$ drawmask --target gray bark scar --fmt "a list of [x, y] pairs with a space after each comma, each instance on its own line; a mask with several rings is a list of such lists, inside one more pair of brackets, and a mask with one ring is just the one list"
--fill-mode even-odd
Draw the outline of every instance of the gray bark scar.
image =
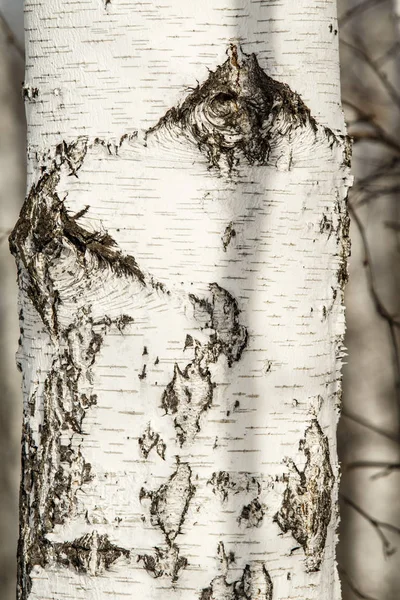
[[229, 583], [227, 573], [229, 569], [229, 564], [235, 559], [225, 555], [224, 547], [221, 542], [219, 545], [219, 552], [226, 574], [215, 577], [211, 582], [209, 587], [203, 589], [200, 596], [200, 600], [272, 600], [273, 594], [273, 586], [272, 581], [264, 563], [259, 561], [252, 561], [245, 566], [241, 578]]
[[168, 576], [176, 582], [180, 569], [187, 567], [187, 558], [179, 556], [179, 549], [174, 542], [179, 534], [186, 517], [190, 502], [195, 492], [195, 487], [192, 483], [192, 471], [188, 463], [181, 462], [177, 458], [177, 468], [166, 483], [160, 486], [158, 490], [154, 491], [140, 490], [140, 500], [150, 499], [150, 517], [152, 525], [159, 528], [163, 533], [166, 544], [165, 548], [155, 548], [154, 555], [138, 555], [138, 561], [142, 561], [146, 570], [154, 577]]
[[334, 483], [334, 477], [331, 466], [328, 441], [318, 422], [315, 418], [306, 430], [304, 439], [300, 443], [300, 448], [306, 456], [306, 463], [303, 471], [300, 471], [292, 461], [288, 461], [290, 469], [289, 473], [286, 477], [287, 485], [280, 510], [276, 514], [274, 519], [284, 533], [290, 531], [297, 542], [303, 547], [306, 557], [306, 572], [319, 571], [326, 540], [328, 526], [331, 518], [332, 506], [331, 494]]
[[212, 404], [214, 386], [209, 369], [209, 365], [215, 363], [221, 355], [225, 355], [229, 368], [235, 362], [239, 360], [247, 344], [248, 337], [246, 328], [239, 323], [239, 311], [236, 300], [225, 290], [215, 283], [211, 283], [210, 288], [213, 297], [211, 302], [191, 295], [191, 299], [197, 320], [214, 331], [208, 343], [203, 345], [191, 338], [185, 342], [185, 348], [189, 345], [195, 345], [195, 358], [182, 371], [176, 364], [173, 377], [165, 390], [162, 398], [161, 405], [165, 412], [174, 416], [174, 424], [179, 442], [181, 446], [187, 442], [191, 442], [200, 430], [200, 417]]
[[212, 490], [215, 495], [219, 496], [220, 500], [224, 502], [228, 500], [230, 494], [252, 493], [258, 495], [261, 493], [261, 484], [257, 476], [247, 473], [241, 473], [222, 471], [214, 472], [207, 484], [212, 486]]

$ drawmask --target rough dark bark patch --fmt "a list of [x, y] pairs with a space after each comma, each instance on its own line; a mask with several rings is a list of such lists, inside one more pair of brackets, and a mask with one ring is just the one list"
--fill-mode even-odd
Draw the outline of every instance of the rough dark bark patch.
[[192, 471], [188, 463], [180, 462], [178, 458], [176, 470], [165, 484], [161, 485], [159, 489], [153, 492], [142, 489], [140, 493], [140, 499], [150, 499], [150, 517], [152, 525], [161, 529], [165, 537], [166, 549], [155, 548], [155, 555], [141, 555], [137, 558], [142, 561], [146, 570], [156, 577], [164, 575], [169, 576], [174, 582], [178, 577], [179, 571], [187, 565], [187, 559], [179, 556], [179, 549], [174, 542], [180, 533], [192, 498], [195, 492], [195, 487], [192, 483]]
[[158, 455], [165, 461], [165, 457], [166, 445], [161, 438], [159, 433], [155, 432], [151, 427], [150, 422], [145, 431], [138, 441], [139, 447], [141, 452], [143, 456], [147, 459], [151, 451], [155, 448]]
[[31, 101], [35, 101], [39, 96], [39, 90], [37, 87], [33, 87], [23, 84], [22, 91], [22, 96], [24, 100]]
[[257, 498], [254, 498], [249, 504], [244, 506], [238, 519], [239, 524], [244, 525], [248, 528], [258, 527], [261, 526], [264, 516], [265, 512], [264, 508]]
[[[245, 566], [241, 578], [229, 583], [227, 574], [215, 577], [211, 582], [210, 586], [202, 590], [199, 600], [272, 600], [273, 592], [273, 585], [269, 574], [263, 562], [256, 561], [252, 561]], [[221, 543], [219, 547], [220, 554], [223, 553], [222, 560], [227, 572], [229, 568], [229, 559], [225, 555], [223, 544]]]
[[195, 346], [195, 359], [189, 363], [183, 371], [176, 364], [173, 378], [164, 391], [161, 404], [166, 413], [174, 415], [174, 423], [180, 445], [190, 442], [200, 430], [200, 417], [211, 406], [214, 386], [209, 369], [209, 365], [216, 362], [222, 354], [226, 357], [229, 367], [235, 362], [239, 360], [247, 343], [247, 329], [239, 323], [239, 311], [236, 300], [225, 290], [215, 283], [211, 283], [210, 288], [213, 297], [211, 302], [205, 299], [200, 299], [193, 295], [190, 296], [194, 309], [195, 315], [201, 325], [215, 330], [207, 344], [201, 344], [190, 336], [186, 336], [185, 349]]
[[144, 284], [144, 277], [132, 256], [125, 256], [116, 247], [115, 241], [106, 233], [87, 231], [76, 222], [85, 213], [86, 209], [74, 216], [69, 215], [61, 199], [56, 192], [62, 171], [76, 177], [86, 156], [88, 144], [86, 138], [79, 138], [70, 144], [62, 143], [57, 146], [54, 159], [48, 167], [44, 167], [44, 171], [38, 182], [33, 185], [21, 211], [20, 216], [10, 238], [10, 250], [16, 258], [19, 269], [24, 268], [26, 278], [20, 278], [20, 286], [28, 295], [50, 333], [57, 333], [57, 307], [59, 299], [50, 275], [51, 266], [56, 265], [63, 251], [63, 244], [65, 243], [76, 253], [76, 263], [88, 269], [87, 256], [95, 260], [90, 269], [110, 269], [117, 275], [132, 276]]
[[201, 151], [205, 152], [212, 166], [219, 168], [224, 161], [231, 170], [243, 156], [250, 164], [267, 164], [271, 148], [279, 137], [288, 137], [299, 128], [309, 127], [316, 133], [317, 125], [309, 110], [298, 94], [293, 92], [286, 84], [273, 80], [260, 67], [255, 54], [238, 56], [238, 49], [232, 45], [227, 60], [213, 72], [203, 84], [199, 85], [183, 102], [180, 106], [170, 109], [150, 133], [164, 127], [168, 129], [177, 128], [184, 135], [195, 142]]
[[234, 228], [233, 222], [230, 222], [225, 229], [224, 233], [221, 239], [222, 239], [223, 246], [224, 252], [226, 252], [228, 247], [231, 242], [236, 236], [236, 231]]
[[213, 386], [210, 373], [208, 369], [202, 369], [199, 364], [198, 359], [188, 365], [182, 373], [178, 365], [175, 365], [173, 378], [165, 390], [162, 399], [162, 408], [168, 413], [174, 415], [174, 424], [176, 431], [177, 437], [181, 446], [187, 441], [191, 441], [200, 430], [200, 418], [203, 412], [207, 410], [211, 405], [213, 392]]
[[291, 531], [294, 538], [304, 549], [306, 556], [306, 570], [310, 572], [319, 570], [324, 550], [328, 526], [331, 518], [332, 506], [331, 494], [334, 483], [334, 478], [330, 462], [330, 454], [328, 441], [316, 419], [314, 419], [306, 431], [304, 439], [300, 442], [300, 448], [306, 456], [306, 463], [303, 471], [300, 471], [292, 461], [288, 461], [290, 471], [287, 477], [287, 485], [279, 512], [275, 515], [274, 519], [284, 533]]
[[[53, 365], [46, 378], [42, 397], [43, 421], [38, 433], [41, 442], [36, 446], [30, 420], [36, 409], [35, 404], [40, 400], [36, 395], [28, 402], [29, 413], [24, 416], [22, 454], [22, 476], [20, 492], [20, 521], [18, 598], [25, 600], [29, 594], [31, 583], [29, 573], [34, 565], [44, 566], [51, 562], [54, 551], [52, 544], [45, 539], [47, 534], [73, 516], [76, 510], [76, 492], [92, 479], [91, 465], [85, 461], [79, 446], [73, 443], [74, 438], [84, 433], [83, 424], [87, 411], [97, 403], [97, 396], [89, 392], [92, 379], [92, 368], [103, 343], [103, 337], [114, 322], [107, 318], [99, 322], [94, 322], [91, 316], [90, 306], [77, 311], [74, 321], [66, 329], [58, 331], [58, 343], [55, 349]], [[70, 441], [68, 445], [60, 442], [60, 435]], [[131, 320], [127, 317], [123, 317], [124, 324]], [[119, 328], [124, 327], [119, 321]], [[86, 392], [81, 391], [83, 385]]]
[[[28, 296], [46, 328], [52, 345], [53, 361], [41, 390], [33, 389], [27, 403], [23, 426], [22, 471], [20, 509], [20, 536], [18, 556], [18, 599], [24, 600], [28, 597], [31, 587], [30, 571], [34, 565], [44, 566], [54, 557], [54, 547], [45, 537], [56, 526], [73, 517], [76, 510], [76, 492], [93, 477], [90, 464], [86, 462], [75, 439], [83, 434], [83, 424], [86, 413], [98, 400], [92, 389], [92, 368], [102, 345], [104, 336], [113, 324], [122, 332], [132, 318], [124, 314], [113, 320], [106, 316], [96, 322], [92, 317], [90, 303], [71, 312], [69, 324], [61, 326], [58, 320], [58, 311], [63, 299], [52, 276], [52, 268], [61, 265], [67, 246], [69, 259], [72, 251], [77, 270], [82, 269], [88, 277], [77, 278], [73, 272], [65, 270], [65, 278], [70, 277], [70, 288], [76, 290], [76, 294], [86, 294], [89, 275], [94, 279], [105, 268], [109, 268], [117, 275], [128, 274], [143, 283], [143, 278], [133, 259], [113, 250], [114, 242], [106, 233], [89, 232], [77, 224], [77, 220], [85, 213], [87, 208], [74, 216], [69, 215], [56, 191], [62, 173], [77, 177], [87, 152], [87, 138], [79, 138], [70, 144], [62, 143], [57, 146], [54, 157], [47, 167], [43, 167], [39, 180], [31, 189], [10, 239], [10, 247], [17, 260], [20, 291]], [[42, 423], [37, 432], [32, 429], [32, 418], [39, 407], [42, 412]], [[39, 437], [38, 445], [33, 441]]]
[[122, 556], [129, 558], [130, 552], [111, 543], [107, 535], [100, 535], [96, 530], [70, 542], [53, 544], [53, 551], [56, 562], [61, 565], [75, 568], [77, 571], [95, 576], [110, 568], [113, 563]]
[[143, 561], [143, 565], [146, 571], [155, 578], [164, 576], [170, 578], [172, 582], [176, 582], [178, 580], [180, 571], [186, 568], [188, 564], [187, 558], [181, 557], [179, 547], [175, 544], [170, 544], [164, 548], [154, 547], [154, 555], [138, 555], [138, 561]]
[[241, 473], [222, 471], [213, 473], [211, 478], [207, 483], [212, 486], [212, 490], [215, 495], [218, 495], [223, 502], [228, 500], [230, 494], [251, 493], [259, 495], [261, 491], [261, 484], [257, 476], [250, 473]]

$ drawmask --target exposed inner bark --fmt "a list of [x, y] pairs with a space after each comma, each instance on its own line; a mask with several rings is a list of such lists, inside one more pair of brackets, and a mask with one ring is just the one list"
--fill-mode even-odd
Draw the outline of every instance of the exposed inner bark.
[[300, 448], [306, 456], [306, 465], [301, 472], [292, 461], [288, 461], [290, 469], [281, 508], [274, 518], [284, 533], [291, 531], [294, 538], [304, 549], [306, 556], [306, 571], [317, 571], [320, 567], [325, 544], [328, 526], [331, 518], [332, 506], [331, 494], [334, 483], [334, 478], [330, 462], [330, 454], [328, 441], [315, 418], [310, 426], [306, 431], [304, 439], [300, 443]]

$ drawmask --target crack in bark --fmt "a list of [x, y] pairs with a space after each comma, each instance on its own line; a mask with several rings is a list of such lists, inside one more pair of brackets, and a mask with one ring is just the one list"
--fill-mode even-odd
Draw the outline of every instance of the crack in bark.
[[326, 540], [328, 526], [331, 518], [332, 506], [331, 494], [334, 483], [334, 476], [331, 468], [329, 446], [328, 441], [316, 419], [314, 419], [306, 431], [304, 439], [300, 443], [300, 448], [306, 456], [306, 463], [303, 471], [300, 471], [292, 461], [288, 460], [290, 471], [286, 477], [287, 485], [280, 510], [276, 513], [274, 520], [284, 533], [290, 531], [297, 542], [303, 547], [306, 557], [306, 572], [319, 571]]

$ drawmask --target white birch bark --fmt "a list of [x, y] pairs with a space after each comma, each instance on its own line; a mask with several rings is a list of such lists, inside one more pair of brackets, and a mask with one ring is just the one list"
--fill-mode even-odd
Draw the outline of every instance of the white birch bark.
[[344, 327], [342, 291], [346, 277], [348, 157], [340, 101], [335, 2], [285, 1], [277, 3], [217, 0], [194, 4], [176, 0], [156, 4], [125, 1], [26, 0], [27, 68], [25, 87], [29, 136], [29, 195], [10, 241], [19, 267], [22, 339], [18, 360], [22, 369], [25, 406], [19, 561], [19, 599], [173, 598], [189, 600], [338, 599], [340, 594], [335, 562], [338, 469], [335, 436], [340, 400], [340, 373]]

